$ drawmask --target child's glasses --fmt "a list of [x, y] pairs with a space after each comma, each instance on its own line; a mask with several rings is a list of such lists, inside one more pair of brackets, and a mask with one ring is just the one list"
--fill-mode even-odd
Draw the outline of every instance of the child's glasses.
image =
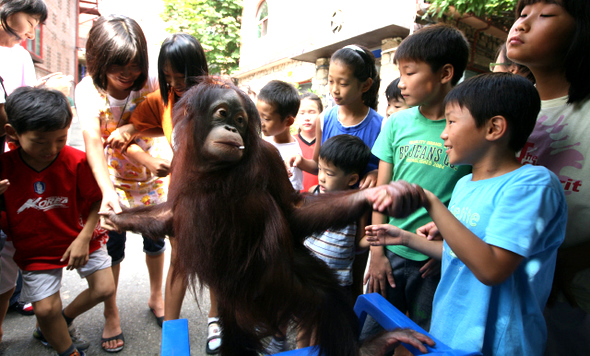
[[510, 66], [511, 63], [490, 63], [489, 65], [489, 69], [492, 73], [493, 72], [496, 66]]

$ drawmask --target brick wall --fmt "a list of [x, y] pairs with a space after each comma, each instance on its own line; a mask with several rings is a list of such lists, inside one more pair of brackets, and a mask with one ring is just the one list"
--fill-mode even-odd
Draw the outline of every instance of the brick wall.
[[77, 24], [76, 13], [77, 0], [45, 0], [48, 8], [48, 17], [42, 31], [43, 51], [41, 63], [35, 63], [37, 77], [41, 77], [47, 74], [55, 72], [61, 72], [67, 75], [75, 76], [76, 36], [76, 28]]

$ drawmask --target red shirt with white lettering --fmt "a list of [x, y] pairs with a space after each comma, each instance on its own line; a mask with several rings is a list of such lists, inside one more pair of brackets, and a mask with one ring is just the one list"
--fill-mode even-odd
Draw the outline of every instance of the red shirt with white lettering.
[[[28, 271], [54, 269], [67, 266], [68, 260], [61, 262], [61, 258], [69, 246], [78, 236], [88, 215], [91, 203], [101, 201], [102, 195], [87, 162], [85, 153], [66, 145], [51, 164], [43, 170], [38, 172], [26, 164], [20, 156], [20, 149], [16, 149], [0, 155], [0, 179], [9, 179], [10, 185], [4, 194], [5, 214], [3, 211], [2, 228], [16, 248], [14, 259], [20, 269]], [[96, 226], [89, 248], [89, 253], [95, 252], [108, 238], [107, 231]]]

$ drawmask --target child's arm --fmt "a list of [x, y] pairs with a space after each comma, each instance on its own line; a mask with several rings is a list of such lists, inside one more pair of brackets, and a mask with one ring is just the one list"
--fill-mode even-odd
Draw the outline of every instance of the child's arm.
[[447, 243], [455, 254], [473, 273], [481, 282], [487, 285], [493, 285], [498, 284], [506, 280], [516, 269], [524, 257], [508, 250], [488, 244], [481, 239], [464, 226], [433, 193], [425, 190], [426, 198], [426, 208]]
[[9, 179], [5, 179], [1, 181], [0, 182], [0, 195], [4, 194], [4, 193], [8, 188], [10, 184], [11, 183], [7, 180]]
[[74, 241], [70, 245], [64, 254], [61, 259], [62, 262], [69, 259], [66, 269], [70, 270], [81, 267], [87, 263], [89, 258], [89, 245], [93, 235], [94, 230], [96, 227], [99, 220], [98, 212], [100, 207], [100, 202], [98, 201], [91, 205], [89, 214], [86, 223]]
[[369, 218], [370, 216], [368, 212], [362, 216], [357, 223], [357, 228], [355, 242], [356, 250], [356, 254], [363, 253], [371, 247], [365, 236], [365, 228], [368, 224]]
[[442, 240], [432, 241], [425, 238], [404, 230], [392, 225], [386, 224], [381, 224], [379, 225], [371, 225], [366, 227], [366, 239], [372, 246], [393, 245], [404, 245], [438, 260], [442, 259]]
[[305, 159], [302, 155], [298, 155], [294, 156], [289, 159], [289, 166], [293, 167], [297, 167], [306, 172], [311, 174], [318, 175], [318, 165], [320, 146], [321, 148], [322, 136], [321, 121], [323, 118], [322, 114], [316, 120], [316, 143], [314, 147], [313, 159]]
[[[395, 286], [395, 282], [389, 260], [385, 255], [384, 246], [371, 246], [370, 249], [369, 267], [363, 283], [368, 285], [368, 292], [371, 293], [373, 292], [380, 293], [385, 296], [387, 282], [393, 289]], [[379, 165], [377, 181], [377, 186], [387, 184], [391, 181], [393, 174], [393, 164], [380, 160]], [[386, 216], [376, 211], [372, 215], [372, 224], [383, 224], [387, 222], [387, 216]]]
[[147, 168], [151, 172], [159, 177], [164, 177], [168, 175], [170, 171], [170, 161], [159, 157], [152, 157], [149, 153], [145, 152], [142, 148], [135, 144], [131, 144], [128, 148], [126, 154], [128, 156]]
[[100, 121], [98, 117], [86, 118], [85, 120], [81, 115], [80, 121], [83, 126], [83, 135], [88, 163], [90, 167], [103, 196], [100, 208], [101, 212], [113, 211], [120, 214], [121, 210], [119, 202], [119, 198], [111, 181], [106, 160], [104, 153], [100, 129]]

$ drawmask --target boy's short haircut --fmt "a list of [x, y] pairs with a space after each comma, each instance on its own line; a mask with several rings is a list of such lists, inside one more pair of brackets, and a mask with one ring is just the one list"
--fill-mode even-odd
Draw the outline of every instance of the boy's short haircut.
[[323, 104], [320, 97], [317, 95], [311, 92], [307, 92], [303, 94], [302, 94], [300, 98], [300, 100], [304, 100], [305, 99], [313, 101], [317, 104], [317, 106], [320, 114], [323, 110]]
[[263, 87], [257, 97], [257, 99], [262, 101], [270, 105], [274, 106], [275, 111], [280, 115], [282, 122], [289, 116], [296, 117], [299, 110], [300, 102], [299, 94], [296, 88], [291, 84], [278, 80], [272, 80]]
[[404, 99], [398, 86], [400, 79], [399, 77], [395, 79], [386, 87], [385, 93], [387, 101], [394, 99], [399, 101], [403, 101]]
[[523, 148], [535, 126], [541, 104], [538, 92], [532, 83], [522, 76], [510, 73], [486, 73], [471, 78], [460, 84], [449, 92], [444, 100], [444, 106], [451, 104], [457, 104], [462, 108], [468, 109], [475, 122], [477, 127], [481, 127], [490, 119], [495, 116], [503, 116], [507, 121], [509, 129], [509, 146], [513, 151], [517, 152]]
[[57, 90], [48, 88], [19, 87], [6, 100], [5, 106], [8, 122], [15, 130], [17, 134], [21, 135], [27, 132], [33, 131], [48, 132], [68, 128], [72, 120], [72, 113], [69, 102], [64, 94]]
[[362, 139], [356, 136], [345, 134], [340, 134], [332, 137], [325, 141], [321, 146], [319, 154], [319, 158], [333, 165], [347, 174], [356, 173], [360, 175], [363, 173], [367, 166], [371, 157], [371, 149], [366, 145]]
[[458, 29], [452, 26], [441, 23], [425, 27], [404, 39], [395, 52], [394, 62], [398, 64], [400, 60], [408, 60], [423, 61], [430, 65], [434, 73], [447, 64], [451, 64], [454, 69], [454, 74], [450, 84], [456, 85], [463, 75], [467, 65], [469, 57], [469, 44], [463, 33]]

